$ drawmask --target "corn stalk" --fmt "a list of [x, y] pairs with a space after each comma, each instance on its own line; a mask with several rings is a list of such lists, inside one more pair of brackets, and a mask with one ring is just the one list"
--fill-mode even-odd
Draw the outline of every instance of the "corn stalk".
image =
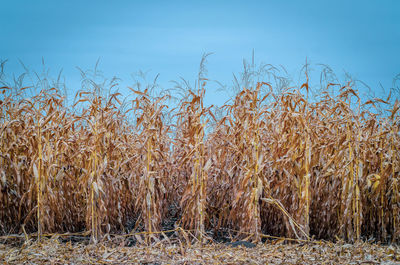
[[37, 122], [38, 122], [37, 126], [38, 152], [38, 164], [36, 169], [36, 171], [34, 167], [35, 172], [35, 176], [37, 183], [36, 187], [37, 197], [37, 228], [38, 232], [37, 233], [38, 241], [42, 240], [41, 239], [42, 229], [42, 194], [43, 186], [44, 186], [42, 173], [43, 173], [42, 169], [43, 159], [41, 132], [40, 120], [41, 119], [37, 118]]
[[[182, 168], [191, 168], [190, 179], [187, 184], [187, 186], [181, 200], [181, 205], [183, 210], [182, 222], [190, 229], [194, 228], [197, 239], [201, 242], [203, 242], [205, 231], [206, 205], [207, 186], [206, 163], [204, 162], [206, 154], [204, 148], [204, 131], [207, 121], [203, 122], [204, 116], [209, 113], [209, 109], [204, 108], [203, 103], [204, 91], [205, 82], [199, 90], [197, 94], [190, 92], [191, 99], [184, 103], [180, 115], [181, 132], [183, 137], [187, 137], [186, 141], [184, 145], [191, 147], [184, 151], [179, 167]], [[207, 167], [211, 166], [209, 161]]]

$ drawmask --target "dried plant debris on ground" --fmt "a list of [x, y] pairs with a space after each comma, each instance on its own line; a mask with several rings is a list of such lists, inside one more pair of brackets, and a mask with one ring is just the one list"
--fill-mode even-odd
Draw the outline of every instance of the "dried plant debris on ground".
[[223, 244], [188, 245], [184, 244], [157, 244], [150, 247], [144, 246], [127, 247], [108, 243], [100, 243], [96, 245], [79, 243], [62, 243], [58, 238], [44, 239], [40, 244], [36, 241], [27, 241], [21, 246], [15, 246], [0, 244], [0, 262], [8, 264], [400, 264], [400, 247], [393, 245], [389, 246], [364, 243], [351, 244], [323, 242], [297, 244], [284, 244], [280, 242], [259, 243], [253, 248], [247, 248], [241, 245], [235, 247], [231, 245]]

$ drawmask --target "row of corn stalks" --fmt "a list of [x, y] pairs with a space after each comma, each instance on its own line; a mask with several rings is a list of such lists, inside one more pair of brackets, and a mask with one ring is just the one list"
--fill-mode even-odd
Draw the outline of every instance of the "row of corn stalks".
[[[400, 167], [399, 101], [372, 99], [362, 101], [351, 85], [329, 84], [318, 99], [309, 100], [309, 86], [308, 81], [296, 89], [288, 89], [277, 94], [269, 83], [259, 83], [254, 87], [242, 88], [228, 104], [222, 107], [217, 119], [213, 108], [204, 106], [205, 82], [199, 82], [198, 90], [190, 90], [174, 110], [167, 106], [167, 97], [152, 96], [148, 89], [139, 90], [131, 89], [134, 96], [129, 102], [117, 93], [102, 96], [95, 91], [79, 91], [71, 108], [56, 88], [42, 89], [39, 93], [27, 98], [22, 96], [24, 90], [6, 86], [1, 88], [0, 113], [0, 232], [4, 234], [25, 231], [37, 232], [39, 240], [42, 233], [89, 231], [94, 243], [108, 233], [128, 233], [135, 229], [148, 231], [148, 241], [156, 240], [171, 207], [176, 207], [180, 217], [175, 225], [193, 231], [198, 240], [203, 241], [208, 232], [226, 228], [237, 231], [237, 236], [254, 241], [260, 241], [262, 234], [308, 239], [312, 237], [329, 239], [340, 238], [350, 241], [372, 238], [383, 241], [394, 241], [400, 238], [400, 195], [399, 191]], [[334, 96], [328, 92], [330, 87], [337, 87], [340, 93]], [[383, 105], [386, 111], [378, 115], [374, 109]]]

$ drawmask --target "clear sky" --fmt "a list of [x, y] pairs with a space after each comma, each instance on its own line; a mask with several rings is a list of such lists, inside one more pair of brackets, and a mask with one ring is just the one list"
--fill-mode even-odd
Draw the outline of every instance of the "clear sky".
[[[231, 85], [232, 73], [238, 73], [242, 68], [242, 59], [250, 59], [254, 48], [256, 62], [284, 66], [292, 76], [299, 72], [306, 59], [313, 65], [320, 63], [330, 65], [339, 76], [346, 71], [355, 78], [365, 81], [372, 89], [379, 89], [379, 84], [390, 89], [394, 77], [400, 73], [400, 0], [328, 1], [207, 1], [82, 1], [70, 0], [66, 1], [42, 0], [30, 1], [12, 0], [1, 0], [0, 33], [0, 60], [9, 59], [5, 69], [9, 73], [21, 74], [20, 59], [31, 71], [41, 71], [42, 56], [53, 77], [62, 69], [69, 89], [74, 92], [79, 86], [80, 75], [76, 67], [92, 69], [100, 57], [99, 67], [107, 77], [117, 76], [122, 78], [122, 85], [127, 86], [133, 83], [130, 75], [138, 70], [149, 71], [150, 78], [160, 73], [159, 83], [165, 87], [171, 86], [169, 80], [177, 80], [181, 77], [193, 81], [196, 77], [202, 53], [213, 52], [207, 63], [209, 78]], [[208, 104], [221, 104], [226, 100], [226, 93], [208, 93]]]

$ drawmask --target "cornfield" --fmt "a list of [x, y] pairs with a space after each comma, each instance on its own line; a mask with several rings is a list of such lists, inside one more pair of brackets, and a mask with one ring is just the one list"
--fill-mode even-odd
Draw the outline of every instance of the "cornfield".
[[400, 237], [400, 133], [400, 104], [399, 100], [372, 98], [364, 100], [350, 82], [345, 84], [328, 83], [317, 98], [310, 97], [311, 87], [307, 76], [306, 81], [297, 87], [277, 91], [272, 82], [261, 82], [241, 87], [232, 100], [221, 108], [205, 106], [204, 99], [208, 80], [199, 74], [196, 88], [187, 90], [174, 108], [168, 104], [169, 96], [155, 96], [151, 87], [130, 88], [133, 95], [130, 100], [109, 88], [110, 93], [103, 95], [94, 82], [93, 88], [79, 91], [72, 104], [68, 104], [60, 89], [41, 83], [37, 89], [7, 85], [1, 86], [0, 116], [0, 233], [4, 235], [24, 232], [37, 234], [38, 240], [46, 233], [86, 232], [94, 243], [110, 234], [128, 234], [134, 231], [143, 231], [147, 242], [155, 241], [166, 234], [162, 231], [170, 220], [174, 220], [169, 229], [186, 231], [185, 236], [191, 235], [202, 242], [222, 231], [230, 231], [239, 238], [257, 242], [267, 235], [304, 240], [315, 238], [332, 240], [341, 239], [351, 242], [372, 239], [383, 242], [398, 242]]

